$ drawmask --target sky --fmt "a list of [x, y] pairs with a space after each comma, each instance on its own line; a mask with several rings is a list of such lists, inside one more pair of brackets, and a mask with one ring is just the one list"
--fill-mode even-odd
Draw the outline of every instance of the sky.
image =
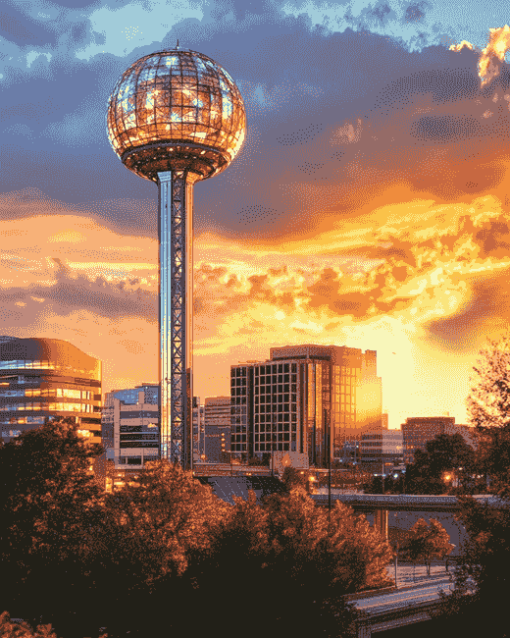
[[3, 0], [0, 25], [0, 335], [65, 339], [103, 362], [103, 392], [158, 380], [157, 290], [158, 286], [157, 186], [127, 171], [109, 145], [105, 119], [109, 96], [122, 73], [140, 57], [176, 44], [208, 55], [228, 71], [241, 90], [248, 118], [244, 147], [226, 171], [194, 186], [194, 387], [199, 397], [229, 394], [230, 364], [268, 358], [271, 346], [312, 343], [376, 350], [390, 427], [398, 427], [407, 417], [449, 415], [466, 424], [466, 400], [479, 350], [505, 330], [510, 314], [510, 201], [509, 197], [510, 35], [506, 2], [470, 0], [361, 0], [339, 1], [247, 0], [61, 1]]

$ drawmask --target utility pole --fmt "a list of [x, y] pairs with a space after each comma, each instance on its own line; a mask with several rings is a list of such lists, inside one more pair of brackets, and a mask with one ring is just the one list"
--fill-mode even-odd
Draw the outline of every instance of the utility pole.
[[328, 418], [327, 410], [325, 408], [324, 413], [324, 420], [328, 437], [328, 463], [329, 467], [328, 478], [328, 511], [329, 523], [331, 523], [331, 461], [332, 449], [331, 424]]
[[398, 559], [399, 544], [398, 539], [396, 543], [395, 563], [395, 586], [398, 587], [397, 575]]

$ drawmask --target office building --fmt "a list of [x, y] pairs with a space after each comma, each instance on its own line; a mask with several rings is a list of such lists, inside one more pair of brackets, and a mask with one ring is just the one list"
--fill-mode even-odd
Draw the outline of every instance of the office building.
[[159, 385], [151, 384], [145, 384], [132, 389], [115, 390], [106, 394], [102, 419], [103, 439], [107, 460], [113, 460], [115, 469], [140, 469], [144, 467], [145, 463], [159, 458]]
[[380, 428], [375, 430], [373, 429], [362, 432], [360, 448], [361, 454], [361, 465], [364, 470], [376, 473], [382, 473], [384, 467], [384, 473], [394, 466], [399, 465], [403, 462], [403, 434], [401, 430]]
[[[231, 453], [243, 457], [285, 451], [306, 455], [310, 465], [326, 467], [330, 448], [332, 460], [343, 460], [353, 447], [355, 455], [361, 431], [367, 427], [381, 428], [382, 385], [376, 369], [376, 352], [336, 346], [301, 345], [271, 348], [269, 360], [262, 362], [248, 362], [231, 366]], [[331, 447], [329, 437], [331, 431]]]
[[217, 397], [209, 397], [205, 399], [204, 414], [205, 424], [205, 435], [204, 448], [205, 460], [208, 462], [221, 462], [226, 460], [226, 456], [230, 453], [231, 445], [231, 401], [230, 397], [221, 396]]
[[417, 448], [425, 452], [427, 442], [442, 434], [460, 434], [468, 445], [475, 448], [477, 444], [476, 435], [474, 429], [462, 424], [455, 424], [455, 417], [443, 416], [436, 417], [415, 417], [407, 418], [405, 423], [401, 427], [403, 435], [404, 457], [404, 463], [407, 464], [414, 462], [414, 453]]
[[80, 434], [95, 443], [101, 443], [101, 361], [86, 354], [70, 343], [56, 339], [0, 337], [0, 417], [2, 438], [5, 443], [26, 431], [42, 425], [47, 417], [71, 417], [79, 426]]

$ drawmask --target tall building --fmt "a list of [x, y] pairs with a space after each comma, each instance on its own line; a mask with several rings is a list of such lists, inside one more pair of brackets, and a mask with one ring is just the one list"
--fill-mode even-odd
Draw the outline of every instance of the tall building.
[[413, 417], [407, 418], [405, 423], [401, 427], [403, 435], [404, 457], [404, 463], [408, 464], [414, 462], [414, 453], [417, 448], [425, 452], [427, 442], [442, 434], [460, 434], [464, 439], [467, 444], [476, 449], [477, 444], [475, 430], [465, 425], [455, 424], [455, 417], [443, 416], [436, 417]]
[[193, 289], [192, 266], [193, 227], [192, 210], [193, 186], [197, 181], [209, 178], [224, 170], [238, 154], [245, 136], [246, 120], [244, 105], [240, 92], [229, 74], [209, 57], [197, 52], [177, 47], [144, 56], [130, 66], [119, 80], [110, 98], [107, 117], [108, 135], [114, 150], [127, 168], [139, 176], [157, 183], [159, 192], [159, 298], [161, 445], [162, 456], [187, 468], [194, 464], [191, 445], [193, 381], [192, 372], [192, 302]]
[[345, 449], [357, 444], [362, 430], [368, 427], [381, 428], [382, 385], [376, 369], [376, 352], [336, 346], [303, 345], [271, 348], [269, 361], [231, 365], [231, 400], [232, 404], [231, 437], [232, 453], [251, 456], [269, 452], [284, 451], [307, 455], [310, 465], [323, 466], [328, 465], [329, 436], [331, 432], [331, 459], [343, 460]]
[[384, 429], [388, 429], [389, 427], [389, 417], [388, 412], [383, 412], [381, 418], [381, 422], [383, 430]]
[[205, 399], [204, 419], [205, 421], [205, 432], [204, 451], [205, 457], [208, 462], [221, 462], [230, 451], [231, 445], [231, 401], [230, 397], [221, 396], [217, 397], [209, 397]]
[[376, 430], [367, 430], [362, 432], [360, 448], [361, 454], [361, 464], [363, 469], [377, 473], [386, 472], [386, 469], [396, 465], [400, 465], [403, 461], [403, 434], [401, 430], [380, 428]]
[[159, 385], [145, 384], [132, 389], [115, 390], [106, 394], [102, 418], [103, 444], [106, 450], [106, 458], [113, 461], [115, 469], [142, 469], [146, 462], [159, 458]]
[[70, 343], [56, 339], [24, 338], [0, 337], [0, 418], [3, 441], [7, 442], [25, 431], [42, 425], [47, 417], [72, 417], [80, 425], [79, 432], [95, 443], [101, 443], [101, 361], [86, 354]]

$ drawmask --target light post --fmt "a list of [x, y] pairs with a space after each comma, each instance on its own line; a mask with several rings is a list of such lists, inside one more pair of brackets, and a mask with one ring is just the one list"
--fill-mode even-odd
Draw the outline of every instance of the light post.
[[398, 581], [397, 577], [398, 567], [398, 560], [399, 544], [398, 539], [396, 543], [395, 563], [395, 586], [398, 587]]

